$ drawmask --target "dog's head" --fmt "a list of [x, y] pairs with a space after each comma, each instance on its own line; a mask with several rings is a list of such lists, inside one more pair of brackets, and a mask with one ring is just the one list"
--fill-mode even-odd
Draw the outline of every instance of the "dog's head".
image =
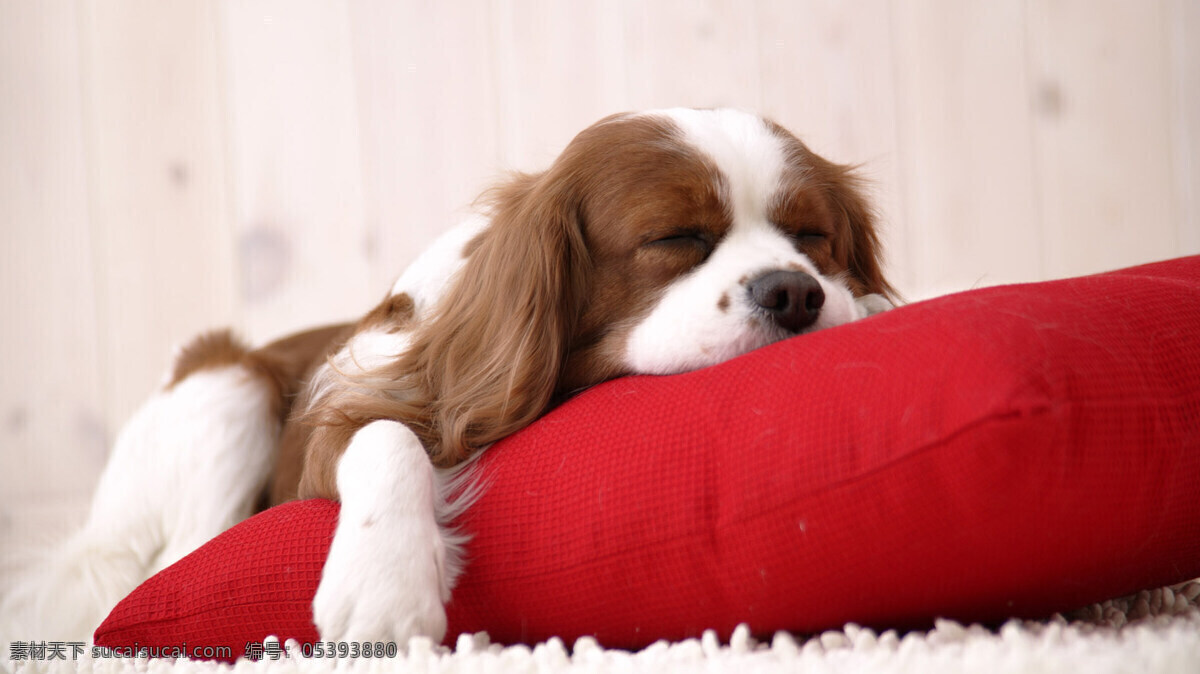
[[433, 378], [431, 398], [447, 415], [438, 423], [445, 447], [454, 456], [513, 432], [541, 414], [555, 397], [629, 373], [669, 374], [714, 364], [787, 337], [848, 322], [864, 314], [855, 298], [893, 293], [881, 272], [878, 244], [869, 208], [850, 169], [821, 159], [780, 126], [738, 110], [676, 110], [611, 116], [580, 133], [545, 173], [519, 175], [489, 196], [490, 225], [467, 246], [468, 261], [451, 289], [417, 334], [415, 353]]

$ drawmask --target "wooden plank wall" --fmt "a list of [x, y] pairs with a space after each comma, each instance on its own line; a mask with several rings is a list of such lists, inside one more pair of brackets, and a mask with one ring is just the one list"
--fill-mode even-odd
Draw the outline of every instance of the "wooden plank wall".
[[379, 298], [399, 270], [502, 170], [541, 168], [581, 128], [614, 111], [664, 106], [735, 106], [761, 110], [794, 130], [826, 157], [865, 165], [885, 224], [891, 275], [911, 299], [984, 284], [1055, 278], [1200, 251], [1200, 9], [1191, 0], [578, 0], [481, 0], [477, 2], [308, 0], [0, 0], [0, 398], [0, 535], [19, 535], [17, 511], [79, 512], [118, 427], [160, 378], [173, 346], [208, 325], [233, 325], [256, 342], [310, 324], [353, 317]]

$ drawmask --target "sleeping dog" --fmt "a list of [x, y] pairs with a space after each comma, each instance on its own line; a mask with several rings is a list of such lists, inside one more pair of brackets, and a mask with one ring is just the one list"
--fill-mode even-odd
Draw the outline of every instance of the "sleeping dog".
[[478, 215], [444, 235], [403, 274], [382, 302], [355, 324], [317, 329], [252, 350], [222, 331], [202, 336], [180, 351], [165, 384], [124, 427], [97, 488], [88, 522], [7, 596], [2, 612], [28, 636], [85, 640], [114, 604], [145, 579], [263, 506], [293, 498], [324, 497], [341, 500], [339, 521], [313, 607], [315, 623], [324, 641], [406, 641], [415, 634], [442, 640], [446, 627], [444, 605], [463, 566], [463, 541], [447, 526], [467, 502], [448, 499], [463, 463], [492, 443], [526, 426], [573, 392], [628, 373], [671, 374], [709, 366], [785, 338], [845, 323], [891, 306], [871, 212], [852, 169], [821, 159], [781, 126], [740, 111], [676, 109], [610, 116], [580, 133], [546, 172], [516, 175], [487, 195]]

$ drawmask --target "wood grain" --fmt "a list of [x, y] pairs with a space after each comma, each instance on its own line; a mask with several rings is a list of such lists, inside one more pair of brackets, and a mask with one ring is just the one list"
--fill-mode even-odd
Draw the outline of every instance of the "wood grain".
[[663, 106], [732, 106], [762, 110], [836, 162], [863, 164], [881, 214], [891, 276], [910, 299], [987, 284], [1061, 277], [1200, 252], [1200, 9], [1190, 0], [1000, 0], [993, 2], [869, 0], [670, 0], [648, 3], [631, 0], [480, 0], [469, 2], [358, 0], [45, 0], [0, 0], [0, 240], [3, 244], [0, 360], [0, 535], [13, 535], [16, 517], [57, 518], [84, 503], [117, 427], [160, 379], [172, 347], [206, 327], [231, 325], [255, 341], [363, 312], [431, 239], [460, 219], [473, 198], [507, 169], [543, 169], [578, 130], [612, 112]]
[[[88, 182], [82, 118], [84, 106], [80, 91], [79, 16], [75, 3], [62, 1], [39, 4], [12, 2], [0, 4], [0, 100], [5, 101], [0, 118], [0, 249], [3, 261], [0, 265], [0, 372], [0, 506], [74, 497], [82, 503], [104, 461], [106, 444], [104, 369], [98, 344], [100, 328], [94, 289], [93, 229], [88, 206]], [[0, 509], [0, 541], [16, 525], [5, 509]]]

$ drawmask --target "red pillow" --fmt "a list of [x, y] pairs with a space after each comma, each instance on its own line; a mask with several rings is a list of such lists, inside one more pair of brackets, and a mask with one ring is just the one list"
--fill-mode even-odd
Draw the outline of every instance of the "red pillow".
[[[470, 563], [450, 604], [450, 643], [459, 631], [485, 630], [500, 643], [595, 635], [606, 646], [634, 648], [715, 628], [723, 638], [744, 621], [757, 633], [822, 631], [850, 621], [873, 626], [922, 626], [938, 615], [969, 621], [1041, 616], [1122, 594], [1200, 576], [1200, 256], [1083, 278], [976, 290], [911, 305], [863, 321], [776, 344], [721, 365], [674, 377], [628, 377], [589, 390], [488, 451], [480, 464], [490, 486], [460, 524], [473, 535]], [[241, 648], [268, 635], [314, 641], [310, 606], [336, 517], [336, 504], [313, 500], [281, 506], [242, 523], [142, 585], [116, 607], [94, 636], [105, 646], [197, 644]]]

